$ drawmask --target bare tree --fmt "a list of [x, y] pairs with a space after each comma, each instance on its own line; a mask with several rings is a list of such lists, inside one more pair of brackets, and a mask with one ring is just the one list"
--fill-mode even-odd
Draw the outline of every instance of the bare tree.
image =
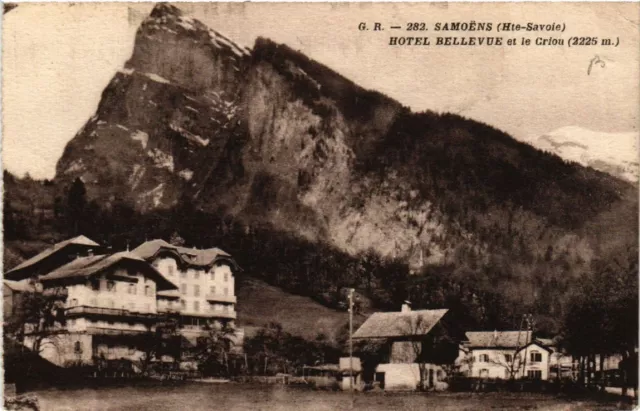
[[518, 374], [523, 368], [525, 363], [523, 357], [518, 351], [514, 349], [513, 351], [504, 351], [497, 353], [489, 358], [489, 363], [500, 366], [504, 368], [510, 380], [514, 380]]
[[425, 320], [424, 316], [412, 313], [403, 317], [397, 326], [401, 333], [406, 336], [406, 341], [397, 341], [392, 344], [391, 355], [400, 356], [400, 360], [413, 362], [417, 363], [419, 371], [419, 380], [418, 389], [422, 390], [426, 389], [425, 384], [427, 363], [426, 362], [426, 347], [428, 343], [426, 336], [431, 328], [430, 324]]

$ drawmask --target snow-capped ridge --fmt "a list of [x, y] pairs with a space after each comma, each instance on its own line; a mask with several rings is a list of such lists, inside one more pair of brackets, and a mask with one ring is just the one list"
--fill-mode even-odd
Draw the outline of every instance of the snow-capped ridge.
[[588, 166], [631, 182], [637, 182], [639, 173], [638, 148], [639, 132], [605, 132], [595, 131], [574, 125], [562, 127], [547, 133], [531, 141], [536, 148], [555, 154], [566, 160], [576, 162], [584, 166]]

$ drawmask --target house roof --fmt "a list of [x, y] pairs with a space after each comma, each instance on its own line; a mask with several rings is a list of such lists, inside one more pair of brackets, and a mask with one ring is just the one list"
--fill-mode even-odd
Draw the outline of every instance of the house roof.
[[465, 345], [469, 348], [510, 348], [523, 347], [531, 342], [532, 331], [482, 331], [480, 332], [466, 332], [467, 343]]
[[384, 338], [410, 336], [419, 336], [428, 334], [431, 330], [442, 318], [449, 311], [446, 309], [438, 309], [436, 310], [420, 310], [404, 312], [381, 312], [372, 314], [358, 330], [353, 335], [353, 339], [378, 338]]
[[62, 249], [70, 245], [78, 245], [90, 247], [99, 247], [100, 245], [87, 237], [82, 235], [57, 243], [38, 254], [24, 261], [20, 264], [5, 273], [8, 274], [18, 271], [38, 263]]
[[185, 264], [197, 266], [207, 266], [212, 264], [217, 260], [222, 258], [230, 260], [237, 268], [237, 265], [230, 255], [224, 251], [218, 248], [200, 249], [177, 246], [171, 244], [161, 239], [156, 239], [143, 243], [131, 252], [146, 260], [151, 259], [163, 250], [169, 251], [175, 253]]
[[55, 280], [71, 278], [87, 278], [119, 263], [124, 262], [138, 264], [154, 277], [156, 284], [158, 290], [176, 289], [177, 286], [165, 278], [143, 259], [129, 252], [120, 252], [115, 254], [105, 255], [100, 255], [84, 257], [80, 257], [54, 270], [39, 278], [43, 282], [47, 282]]
[[547, 338], [542, 338], [536, 337], [533, 342], [537, 342], [541, 345], [547, 347], [551, 347], [555, 345], [555, 343], [553, 339]]
[[14, 291], [24, 292], [27, 291], [33, 291], [34, 289], [33, 285], [27, 281], [19, 281], [7, 280], [3, 280], [3, 282], [4, 286]]

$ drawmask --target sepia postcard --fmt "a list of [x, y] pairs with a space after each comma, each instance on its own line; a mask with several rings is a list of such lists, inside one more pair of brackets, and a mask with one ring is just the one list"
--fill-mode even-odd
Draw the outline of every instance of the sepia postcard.
[[486, 409], [603, 410], [633, 409], [638, 403], [638, 281], [639, 221], [640, 3], [445, 3], [251, 3], [20, 3], [5, 3], [2, 24], [2, 177], [3, 405], [6, 410], [482, 410]]

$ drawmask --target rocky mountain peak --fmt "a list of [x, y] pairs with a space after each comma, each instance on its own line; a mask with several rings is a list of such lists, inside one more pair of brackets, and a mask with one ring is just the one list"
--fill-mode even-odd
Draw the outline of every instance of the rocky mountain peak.
[[627, 196], [630, 186], [520, 143], [495, 128], [451, 114], [415, 113], [381, 93], [364, 89], [328, 67], [287, 46], [260, 37], [250, 51], [168, 4], [158, 4], [137, 32], [133, 55], [104, 91], [97, 112], [71, 140], [57, 166], [57, 180], [66, 185], [80, 176], [86, 184], [89, 197], [105, 204], [125, 202], [143, 212], [189, 203], [207, 212], [227, 214], [250, 225], [263, 225], [311, 241], [321, 242], [353, 255], [370, 251], [403, 259], [415, 267], [463, 260], [478, 268], [499, 248], [530, 262], [545, 255], [549, 247], [576, 260], [588, 260], [596, 253], [594, 243], [581, 236], [598, 230], [582, 228], [616, 203], [635, 197]]

